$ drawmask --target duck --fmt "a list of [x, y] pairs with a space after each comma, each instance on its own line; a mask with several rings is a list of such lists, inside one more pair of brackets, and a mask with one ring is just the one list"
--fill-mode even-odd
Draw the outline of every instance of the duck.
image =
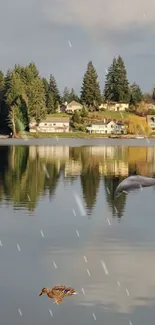
[[55, 303], [53, 304], [62, 303], [63, 298], [66, 296], [71, 296], [77, 294], [77, 292], [72, 288], [67, 286], [61, 285], [56, 285], [55, 287], [51, 288], [43, 288], [40, 294], [38, 295], [41, 296], [44, 294], [47, 294], [48, 297], [52, 299], [56, 299], [56, 301], [52, 303]]

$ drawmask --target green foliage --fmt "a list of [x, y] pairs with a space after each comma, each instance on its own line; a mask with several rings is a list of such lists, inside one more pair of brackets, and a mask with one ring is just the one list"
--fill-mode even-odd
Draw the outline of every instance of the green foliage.
[[2, 71], [0, 71], [0, 110], [1, 112], [1, 108], [4, 100], [4, 93], [5, 79], [4, 75]]
[[47, 113], [50, 114], [55, 112], [56, 108], [56, 106], [54, 100], [54, 96], [52, 92], [49, 92], [47, 98]]
[[13, 131], [13, 133], [16, 133], [16, 128], [18, 118], [22, 123], [23, 122], [25, 129], [28, 125], [27, 105], [25, 100], [26, 96], [26, 91], [24, 82], [23, 82], [18, 71], [16, 71], [16, 67], [15, 66], [15, 70], [11, 72], [8, 72], [6, 79], [5, 98], [8, 109], [8, 122], [9, 122], [8, 126], [12, 125]]
[[48, 92], [49, 90], [49, 84], [46, 78], [42, 78], [42, 80], [44, 87], [46, 102], [46, 108], [47, 106]]
[[53, 113], [57, 110], [58, 106], [61, 102], [61, 98], [57, 85], [56, 81], [54, 77], [55, 76], [50, 75], [49, 85], [47, 97], [47, 112], [49, 113]]
[[15, 67], [12, 71], [8, 71], [5, 80], [5, 85], [4, 94], [8, 112], [8, 126], [12, 125], [13, 133], [19, 132], [19, 125], [23, 125], [23, 128], [27, 130], [29, 122], [33, 117], [38, 122], [45, 116], [46, 112], [45, 91], [43, 82], [39, 75], [38, 71], [34, 63], [30, 63], [28, 66], [24, 67], [17, 65]]
[[98, 76], [96, 71], [91, 61], [88, 64], [87, 69], [85, 74], [84, 74], [82, 87], [81, 90], [81, 102], [89, 107], [94, 106], [94, 107], [98, 107], [101, 103], [101, 95], [100, 88], [98, 80]]
[[75, 101], [79, 102], [80, 101], [78, 96], [76, 94], [73, 88], [72, 88], [70, 93], [69, 94], [68, 102]]
[[135, 83], [133, 83], [130, 87], [130, 105], [136, 105], [143, 100], [143, 94], [139, 86], [140, 85], [138, 85]]
[[104, 97], [106, 101], [126, 102], [129, 102], [129, 84], [127, 78], [127, 74], [124, 62], [120, 55], [118, 58], [114, 58], [112, 63], [108, 70], [108, 72], [106, 76], [106, 79], [104, 91]]
[[74, 122], [73, 125], [74, 129], [77, 131], [86, 132], [86, 125], [81, 123]]
[[33, 80], [29, 88], [28, 103], [28, 110], [30, 121], [33, 117], [35, 119], [37, 123], [39, 123], [43, 117], [44, 118], [46, 115], [46, 104], [44, 86], [42, 80], [38, 77]]
[[83, 106], [81, 113], [81, 117], [87, 117], [88, 115], [88, 111], [85, 106], [84, 108]]
[[67, 102], [67, 104], [70, 100], [70, 93], [68, 88], [66, 87], [65, 87], [63, 92], [63, 96], [62, 99], [63, 103]]
[[77, 111], [76, 110], [72, 118], [73, 122], [80, 123], [81, 119], [80, 113]]
[[117, 96], [117, 89], [116, 72], [116, 67], [117, 63], [116, 58], [114, 58], [112, 63], [108, 69], [108, 74], [107, 72], [106, 78], [104, 92], [104, 99], [107, 101], [115, 101]]
[[155, 100], [155, 88], [154, 86], [152, 93], [152, 98], [154, 102]]

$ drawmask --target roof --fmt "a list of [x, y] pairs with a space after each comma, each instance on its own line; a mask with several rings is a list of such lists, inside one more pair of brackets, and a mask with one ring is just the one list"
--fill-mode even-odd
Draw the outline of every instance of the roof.
[[79, 107], [79, 105], [82, 109], [82, 105], [79, 103], [73, 100], [74, 101], [71, 101], [68, 105], [68, 107], [77, 106]]
[[68, 122], [69, 124], [70, 118], [68, 117], [57, 117], [47, 116], [47, 118], [43, 120], [40, 121], [40, 123], [44, 123], [49, 122], [54, 123], [63, 122], [61, 123]]
[[118, 125], [123, 126], [124, 126], [124, 123], [120, 121], [116, 122], [112, 121], [113, 120], [109, 121], [110, 120], [106, 121], [102, 121], [104, 120], [100, 121], [92, 122], [91, 125], [107, 125], [111, 122], [112, 122]]
[[107, 123], [107, 120], [106, 122], [102, 121], [98, 121], [96, 122], [92, 122], [91, 125], [106, 125], [110, 122]]

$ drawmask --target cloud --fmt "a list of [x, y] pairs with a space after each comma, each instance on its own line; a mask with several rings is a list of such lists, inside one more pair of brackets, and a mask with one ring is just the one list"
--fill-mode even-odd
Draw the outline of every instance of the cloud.
[[[132, 79], [135, 80], [148, 89], [154, 83], [153, 56], [155, 52], [154, 37], [154, 20], [155, 4], [154, 0], [123, 0], [89, 0], [85, 1], [81, 0], [15, 0], [11, 2], [8, 0], [0, 0], [1, 5], [0, 18], [0, 41], [1, 51], [0, 55], [1, 69], [5, 71], [16, 63], [23, 64], [27, 64], [31, 61], [35, 61], [42, 75], [49, 77], [49, 73], [53, 73], [58, 81], [61, 89], [67, 84], [70, 87], [80, 88], [84, 71], [89, 60], [92, 60], [100, 76], [101, 84], [101, 88], [103, 87], [104, 71], [110, 65], [114, 55], [122, 54]], [[142, 77], [143, 67], [146, 68], [145, 79]], [[72, 48], [69, 47], [68, 40], [72, 42]]]
[[67, 0], [51, 1], [47, 0], [43, 2], [42, 8], [43, 12], [47, 20], [52, 23], [63, 24], [79, 24], [84, 27], [94, 30], [100, 30], [106, 36], [107, 31], [114, 30], [120, 30], [128, 28], [128, 26], [133, 24], [137, 26], [149, 25], [153, 31], [154, 20], [155, 4], [154, 0], [136, 0], [108, 0], [89, 0], [85, 1], [81, 0]]

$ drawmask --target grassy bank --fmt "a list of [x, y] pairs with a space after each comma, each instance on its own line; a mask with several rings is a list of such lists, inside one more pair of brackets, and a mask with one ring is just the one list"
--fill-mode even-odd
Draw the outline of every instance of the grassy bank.
[[[94, 138], [102, 138], [106, 139], [107, 138], [111, 138], [111, 139], [116, 137], [115, 135], [111, 136], [106, 134], [91, 134], [83, 132], [79, 132], [59, 133], [46, 133], [38, 132], [37, 134], [31, 133], [26, 133], [24, 134], [28, 137], [26, 138], [57, 138], [55, 137], [62, 138], [84, 138], [89, 139]], [[121, 139], [126, 139], [135, 138], [137, 137], [136, 133], [135, 135], [131, 134], [126, 134], [128, 135], [120, 135], [116, 136], [119, 137]], [[152, 138], [155, 138], [155, 134], [148, 137]]]
[[52, 133], [48, 133], [38, 132], [37, 134], [31, 133], [25, 133], [25, 135], [29, 138], [53, 138], [57, 137], [62, 138], [97, 138], [101, 137], [103, 138], [107, 138], [107, 135], [91, 134], [90, 134], [83, 132], [78, 131], [76, 132], [67, 132], [69, 133], [64, 132]]

